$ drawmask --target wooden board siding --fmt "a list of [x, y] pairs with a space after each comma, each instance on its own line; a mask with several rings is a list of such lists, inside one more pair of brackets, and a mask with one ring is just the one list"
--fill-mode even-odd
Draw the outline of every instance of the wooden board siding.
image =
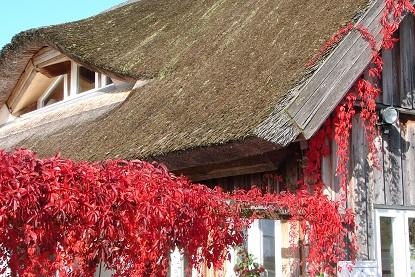
[[382, 95], [379, 97], [378, 102], [385, 105], [392, 105], [406, 109], [413, 109], [415, 106], [415, 61], [415, 18], [411, 15], [407, 15], [401, 23], [399, 31], [395, 35], [399, 40], [393, 48], [389, 50], [383, 50], [382, 55], [384, 63], [384, 68], [382, 76]]
[[[372, 196], [375, 205], [402, 206], [415, 206], [415, 119], [391, 125], [381, 125], [380, 136], [376, 138], [376, 143], [380, 148], [377, 154], [378, 156], [380, 168], [373, 166], [367, 166], [364, 170], [368, 175], [367, 180]], [[362, 147], [362, 137], [353, 132], [361, 132], [356, 130], [352, 132], [353, 136], [352, 141], [353, 148], [351, 153], [353, 170], [352, 175], [352, 179], [361, 179], [361, 171], [357, 168], [363, 160], [359, 158], [362, 154], [367, 161], [367, 151], [361, 152], [362, 151], [358, 145]], [[357, 128], [364, 131], [361, 126], [353, 128]]]
[[402, 159], [402, 173], [403, 180], [404, 202], [406, 206], [415, 206], [415, 121], [409, 121], [401, 125], [402, 133], [402, 143], [401, 147]]
[[349, 207], [352, 208], [356, 215], [356, 237], [359, 248], [358, 259], [361, 260], [365, 260], [370, 258], [369, 251], [370, 246], [368, 232], [371, 222], [372, 205], [370, 199], [370, 192], [368, 188], [368, 176], [369, 168], [367, 152], [367, 141], [362, 123], [363, 124], [359, 116], [355, 116], [353, 120], [353, 127], [351, 137], [350, 169], [351, 177], [349, 184], [349, 192], [348, 199]]
[[226, 191], [232, 191], [236, 189], [249, 189], [254, 186], [261, 187], [274, 187], [275, 191], [279, 191], [279, 186], [277, 182], [273, 182], [269, 179], [265, 178], [265, 174], [276, 174], [276, 172], [262, 172], [264, 173], [249, 174], [236, 176], [232, 176], [202, 181], [202, 182], [210, 187], [220, 186]]
[[392, 105], [399, 106], [400, 100], [400, 74], [399, 41], [394, 48], [382, 51], [382, 55], [384, 64], [384, 68], [382, 74], [382, 84], [383, 90], [377, 102], [387, 105]]
[[[298, 226], [294, 225], [288, 221], [282, 220], [281, 223], [281, 233], [286, 235], [281, 238], [281, 247], [282, 269], [282, 276], [303, 276], [300, 267], [298, 266], [300, 261], [300, 253], [299, 249], [294, 250], [290, 248], [291, 242], [288, 234], [292, 233], [289, 228], [293, 228], [298, 230]], [[300, 237], [295, 238], [296, 241], [300, 240]]]
[[354, 119], [353, 125], [350, 161], [351, 165], [350, 194], [348, 198], [349, 203], [356, 213], [357, 237], [357, 241], [360, 248], [359, 255], [359, 259], [374, 259], [375, 248], [374, 227], [374, 208], [378, 205], [384, 207], [388, 206], [392, 208], [415, 208], [415, 118], [412, 120], [406, 120], [393, 125], [382, 125], [380, 131], [380, 136], [376, 138], [376, 144], [380, 147], [378, 154], [380, 168], [374, 167], [368, 159], [367, 144], [363, 129], [358, 119]]
[[384, 154], [383, 161], [384, 177], [385, 193], [386, 205], [403, 205], [403, 194], [402, 177], [401, 142], [401, 135], [399, 123], [392, 125], [385, 125], [382, 131], [383, 145], [383, 150]]
[[[289, 155], [278, 152], [268, 153], [268, 155], [272, 155], [275, 157], [274, 161], [274, 166], [272, 170], [267, 170], [257, 171], [254, 173], [243, 173], [232, 175], [230, 174], [225, 177], [218, 177], [206, 179], [201, 179], [198, 181], [212, 187], [220, 185], [225, 191], [232, 191], [236, 189], [248, 189], [254, 186], [256, 186], [271, 192], [279, 192], [287, 189], [296, 187], [299, 179], [302, 178], [301, 158], [301, 153], [300, 148], [296, 147], [288, 151]], [[226, 171], [228, 167], [232, 167], [234, 164], [230, 162], [226, 164], [222, 164], [223, 170], [229, 173], [235, 171]], [[275, 178], [270, 178], [267, 176], [279, 176], [283, 177], [283, 181], [281, 182], [275, 180]], [[253, 160], [257, 162], [259, 160]], [[275, 162], [277, 159], [279, 162]]]
[[[357, 31], [352, 31], [340, 44], [332, 53], [326, 61], [310, 79], [306, 85], [302, 88], [298, 96], [290, 105], [286, 110], [300, 128], [304, 130], [304, 136], [309, 139], [329, 115], [338, 103], [353, 84], [357, 78], [365, 69], [371, 58], [371, 50], [368, 44], [360, 35]], [[361, 19], [359, 24], [366, 27], [379, 41], [381, 38], [381, 26], [379, 23], [384, 5], [384, 1], [375, 1], [375, 3]]]
[[[304, 137], [308, 139], [314, 134], [355, 82], [364, 72], [372, 58], [372, 50], [368, 44], [357, 31], [351, 31], [336, 48], [319, 68], [300, 90], [297, 97], [290, 104], [285, 111], [302, 131]], [[403, 42], [395, 46], [396, 50], [385, 51], [384, 55], [388, 69], [385, 72], [383, 81], [386, 92], [379, 101], [387, 105], [397, 105], [407, 109], [413, 109], [415, 81], [414, 73], [415, 63], [414, 48], [415, 44], [414, 21], [413, 15], [407, 15], [399, 32]], [[381, 46], [380, 42], [383, 35], [381, 31], [382, 27], [380, 23], [384, 7], [384, 1], [375, 1], [367, 13], [363, 16], [358, 24], [367, 28], [369, 32], [373, 34], [378, 43], [377, 48]]]
[[322, 171], [322, 180], [325, 185], [325, 194], [329, 196], [331, 200], [338, 200], [338, 194], [340, 190], [340, 186], [339, 179], [336, 173], [338, 161], [337, 154], [336, 156], [337, 150], [337, 145], [334, 141], [330, 141], [330, 155], [326, 156], [322, 158], [322, 163], [321, 167]]
[[383, 158], [384, 154], [383, 147], [383, 138], [381, 134], [376, 137], [375, 142], [377, 149], [377, 157], [378, 165], [371, 168], [369, 172], [369, 178], [368, 182], [369, 182], [368, 186], [372, 194], [374, 204], [378, 204], [383, 205], [385, 204], [385, 192], [384, 173], [383, 166], [384, 162]]
[[404, 108], [413, 108], [413, 97], [415, 86], [415, 55], [414, 48], [415, 50], [414, 21], [413, 15], [405, 17], [400, 26], [400, 92], [400, 106]]

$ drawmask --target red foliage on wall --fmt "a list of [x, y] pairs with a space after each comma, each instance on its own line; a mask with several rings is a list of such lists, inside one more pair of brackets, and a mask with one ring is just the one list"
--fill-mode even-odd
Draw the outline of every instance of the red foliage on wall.
[[[206, 263], [220, 268], [228, 254], [228, 247], [242, 244], [243, 232], [254, 218], [262, 217], [257, 213], [248, 218], [240, 217], [245, 210], [260, 206], [271, 214], [277, 210], [286, 210], [292, 221], [299, 222], [306, 236], [309, 248], [307, 263], [310, 276], [322, 272], [334, 274], [337, 262], [346, 258], [346, 238], [354, 227], [354, 217], [350, 210], [341, 208], [342, 201], [331, 201], [322, 192], [323, 184], [321, 178], [321, 157], [328, 154], [328, 143], [333, 137], [338, 145], [339, 164], [337, 169], [344, 192], [346, 189], [348, 152], [352, 119], [356, 112], [356, 100], [360, 101], [360, 115], [364, 123], [371, 153], [375, 152], [374, 141], [377, 118], [375, 99], [381, 91], [372, 81], [360, 79], [336, 110], [335, 115], [310, 141], [310, 149], [307, 155], [308, 162], [305, 172], [304, 186], [296, 192], [286, 192], [279, 194], [262, 194], [259, 190], [241, 191], [230, 194], [189, 182], [186, 178], [173, 176], [163, 166], [140, 161], [127, 161], [119, 160], [96, 163], [78, 163], [58, 157], [38, 160], [31, 151], [19, 150], [12, 153], [0, 152], [0, 261], [5, 262], [14, 274], [20, 276], [51, 276], [58, 272], [62, 276], [91, 276], [99, 262], [103, 262], [119, 276], [160, 276], [166, 274], [170, 251], [177, 246], [184, 252], [193, 266]], [[415, 13], [414, 9], [409, 0], [385, 0], [386, 8], [382, 21], [384, 36], [382, 47], [391, 48], [396, 40], [393, 35], [405, 10]], [[371, 45], [373, 52], [372, 67], [369, 71], [371, 78], [380, 78], [382, 70], [382, 63], [374, 37], [363, 27], [349, 25], [324, 46], [323, 51], [339, 41], [352, 29], [357, 30]], [[354, 236], [348, 248], [354, 253]]]
[[187, 254], [191, 263], [197, 263], [203, 260], [216, 266], [221, 265], [226, 257], [226, 247], [241, 244], [243, 239], [242, 231], [249, 224], [249, 220], [240, 217], [238, 207], [226, 203], [228, 195], [218, 190], [212, 190], [204, 186], [192, 184], [185, 178], [172, 176], [163, 166], [140, 161], [125, 161], [119, 160], [93, 164], [87, 163], [77, 163], [57, 157], [42, 160], [36, 158], [31, 151], [19, 150], [13, 153], [0, 152], [0, 259], [7, 262], [13, 273], [19, 276], [54, 276], [54, 272], [59, 271], [60, 276], [92, 276], [96, 265], [101, 260], [110, 268], [115, 270], [118, 276], [164, 276], [168, 267], [170, 250], [177, 246]]
[[[384, 0], [385, 4], [385, 9], [381, 19], [383, 39], [379, 44], [376, 40], [375, 36], [362, 26], [349, 24], [344, 28], [340, 30], [321, 48], [319, 52], [306, 66], [309, 67], [313, 65], [331, 48], [336, 44], [352, 30], [358, 31], [362, 37], [368, 42], [372, 50], [372, 59], [371, 64], [368, 69], [368, 76], [359, 78], [353, 87], [347, 94], [335, 111], [333, 117], [329, 118], [325, 124], [310, 141], [307, 156], [307, 166], [305, 170], [306, 175], [305, 180], [313, 180], [313, 182], [322, 183], [318, 186], [323, 186], [320, 175], [321, 169], [321, 158], [326, 155], [325, 146], [332, 138], [331, 132], [334, 127], [334, 139], [337, 145], [337, 156], [338, 160], [336, 174], [337, 172], [342, 190], [339, 196], [341, 202], [339, 206], [347, 216], [353, 222], [353, 214], [350, 209], [346, 209], [346, 198], [348, 175], [348, 168], [350, 136], [352, 128], [352, 119], [357, 113], [357, 107], [360, 108], [359, 115], [362, 120], [365, 131], [367, 141], [369, 156], [373, 166], [378, 166], [377, 155], [377, 148], [375, 144], [375, 139], [378, 134], [378, 130], [376, 126], [378, 122], [378, 117], [376, 100], [382, 91], [377, 85], [382, 75], [383, 66], [383, 62], [379, 52], [379, 48], [389, 49], [393, 47], [398, 40], [394, 37], [394, 33], [398, 30], [400, 22], [404, 14], [408, 12], [415, 15], [415, 9], [410, 0]], [[353, 250], [354, 244], [355, 237], [353, 234], [351, 246]]]
[[140, 161], [127, 161], [119, 160], [97, 163], [75, 162], [58, 157], [39, 159], [29, 150], [18, 150], [12, 153], [0, 151], [0, 260], [7, 263], [12, 272], [20, 276], [52, 276], [57, 272], [62, 276], [92, 276], [96, 266], [101, 261], [116, 272], [116, 276], [163, 276], [167, 272], [170, 252], [177, 247], [182, 250], [189, 259], [190, 265], [210, 264], [219, 269], [228, 256], [228, 249], [241, 244], [244, 238], [243, 233], [253, 218], [262, 218], [264, 213], [255, 213], [249, 217], [243, 217], [244, 211], [255, 206], [274, 214], [276, 210], [287, 210], [293, 221], [300, 222], [308, 238], [310, 254], [307, 259], [311, 273], [334, 270], [336, 261], [345, 257], [345, 243], [343, 239], [352, 223], [352, 217], [340, 216], [337, 211], [337, 203], [331, 201], [319, 191], [313, 194], [302, 188], [295, 193], [287, 192], [280, 194], [263, 194], [257, 189], [230, 194], [198, 184], [192, 184], [186, 178], [173, 176], [163, 166]]
[[[253, 189], [249, 191], [239, 191], [232, 197], [243, 207], [248, 208], [254, 206], [261, 207], [259, 215], [254, 214], [253, 218], [264, 216], [264, 211], [272, 215], [276, 212], [289, 214], [291, 222], [299, 223], [302, 231], [306, 237], [308, 252], [305, 263], [310, 276], [314, 276], [324, 272], [331, 275], [335, 275], [337, 262], [349, 258], [354, 259], [355, 245], [354, 241], [348, 242], [345, 240], [354, 228], [354, 217], [350, 210], [340, 214], [338, 211], [340, 202], [331, 200], [325, 195], [318, 185], [316, 190], [311, 192], [305, 187], [299, 189], [295, 192], [283, 192], [279, 194], [263, 194], [257, 189]], [[298, 232], [291, 231], [291, 236], [298, 237]]]
[[[338, 166], [337, 171], [343, 191], [347, 191], [347, 166], [349, 154], [349, 149], [350, 135], [352, 128], [352, 120], [356, 113], [356, 106], [360, 108], [359, 116], [361, 117], [365, 131], [368, 144], [369, 156], [374, 166], [377, 166], [377, 149], [375, 143], [375, 139], [378, 134], [377, 126], [378, 118], [376, 99], [381, 93], [381, 89], [377, 85], [382, 75], [383, 65], [383, 61], [379, 52], [379, 48], [389, 49], [393, 47], [398, 40], [394, 37], [394, 33], [398, 30], [400, 22], [406, 11], [415, 15], [415, 9], [410, 0], [384, 0], [385, 4], [385, 8], [381, 19], [383, 40], [378, 43], [373, 35], [364, 26], [348, 24], [345, 28], [340, 30], [322, 47], [318, 53], [306, 66], [310, 66], [314, 64], [332, 47], [352, 30], [356, 30], [368, 43], [372, 50], [372, 59], [371, 64], [368, 69], [368, 76], [359, 78], [356, 83], [337, 108], [334, 114], [334, 118], [335, 134], [334, 138], [338, 147], [337, 153], [338, 159]], [[313, 140], [317, 140], [316, 145], [326, 142], [318, 139], [327, 127], [323, 127]]]

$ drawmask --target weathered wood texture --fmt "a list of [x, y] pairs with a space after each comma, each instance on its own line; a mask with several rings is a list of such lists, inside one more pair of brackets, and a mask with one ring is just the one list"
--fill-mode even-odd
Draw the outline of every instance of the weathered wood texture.
[[402, 136], [402, 144], [401, 148], [402, 158], [402, 173], [403, 180], [404, 202], [405, 206], [411, 206], [415, 205], [415, 121], [409, 121], [401, 124]]
[[[298, 96], [285, 110], [301, 130], [306, 139], [310, 138], [317, 130], [367, 67], [372, 57], [372, 50], [368, 44], [357, 31], [351, 31], [313, 75], [299, 92]], [[413, 50], [415, 46], [414, 19], [412, 15], [408, 15], [403, 20], [401, 29], [397, 34], [401, 40], [392, 50], [383, 51], [386, 69], [383, 76], [383, 86], [386, 92], [377, 100], [387, 105], [395, 105], [404, 108], [413, 108], [415, 83], [415, 56]], [[380, 20], [383, 15], [384, 1], [377, 0], [361, 19], [359, 24], [366, 27], [378, 42], [379, 49], [382, 36]]]
[[371, 193], [369, 189], [369, 167], [367, 151], [367, 141], [363, 124], [359, 116], [356, 116], [353, 120], [353, 127], [351, 137], [352, 142], [351, 144], [350, 167], [351, 179], [349, 183], [349, 190], [348, 201], [350, 208], [352, 208], [356, 215], [356, 233], [357, 243], [359, 247], [358, 259], [362, 259], [364, 260], [372, 258], [370, 248], [372, 247], [371, 240], [371, 232], [368, 231], [372, 228], [372, 218], [373, 204], [371, 200]]
[[356, 214], [357, 236], [357, 241], [360, 247], [359, 258], [364, 259], [371, 259], [375, 258], [374, 253], [375, 238], [373, 237], [374, 231], [374, 206], [377, 205], [396, 207], [401, 206], [415, 206], [415, 120], [404, 120], [392, 125], [382, 125], [380, 128], [380, 135], [376, 138], [375, 142], [379, 149], [377, 156], [379, 163], [379, 168], [373, 165], [368, 153], [365, 131], [359, 119], [354, 119], [352, 134], [350, 162], [351, 166], [350, 193], [348, 197], [348, 204], [352, 207]]
[[399, 41], [394, 48], [387, 50], [383, 50], [382, 54], [384, 65], [382, 80], [382, 93], [377, 101], [386, 105], [393, 105], [398, 106], [400, 101], [400, 76], [399, 53]]
[[337, 145], [334, 141], [330, 141], [330, 155], [322, 158], [322, 180], [325, 185], [325, 194], [329, 196], [333, 200], [338, 200], [340, 188], [339, 179], [336, 173], [338, 161], [337, 152]]
[[[265, 174], [270, 173], [276, 173], [274, 172], [261, 172], [263, 173], [247, 174], [245, 175], [231, 176], [202, 181], [201, 182], [211, 187], [219, 186], [226, 191], [232, 191], [236, 189], [249, 189], [254, 186], [262, 187], [266, 187], [272, 184], [272, 183], [264, 177]], [[278, 187], [278, 184], [275, 184], [276, 191]]]
[[[326, 61], [303, 88], [296, 99], [290, 105], [286, 110], [296, 123], [303, 131], [305, 137], [310, 138], [329, 115], [345, 94], [354, 83], [359, 75], [364, 71], [370, 61], [372, 56], [370, 47], [357, 31], [352, 31], [340, 44], [333, 52]], [[378, 41], [381, 39], [381, 24], [379, 24], [384, 6], [384, 1], [377, 0], [374, 4], [362, 18], [358, 24], [366, 27], [375, 36]]]
[[383, 159], [384, 180], [385, 192], [385, 203], [388, 205], [403, 205], [403, 197], [402, 174], [401, 146], [401, 135], [399, 123], [391, 125], [385, 125], [382, 130], [384, 158]]
[[384, 157], [383, 144], [383, 138], [380, 133], [375, 139], [375, 143], [377, 148], [377, 156], [376, 158], [378, 162], [378, 166], [373, 166], [369, 172], [369, 178], [368, 182], [369, 182], [368, 186], [372, 192], [372, 197], [374, 204], [379, 204], [384, 205], [386, 200], [385, 197], [385, 192], [384, 173], [383, 166], [384, 162], [383, 157]]
[[[277, 150], [262, 152], [251, 152], [252, 156], [243, 156], [247, 154], [246, 150], [242, 153], [236, 152], [238, 146], [236, 145], [229, 150], [233, 151], [234, 155], [226, 155], [226, 151], [227, 149], [222, 146], [222, 153], [215, 151], [216, 155], [209, 158], [216, 158], [216, 162], [208, 163], [201, 165], [194, 162], [200, 159], [200, 156], [206, 156], [207, 153], [194, 151], [192, 155], [179, 155], [169, 159], [165, 156], [163, 160], [158, 160], [159, 162], [163, 162], [173, 172], [178, 175], [184, 175], [196, 182], [204, 180], [217, 179], [223, 177], [244, 175], [277, 170], [282, 163], [286, 164], [288, 160], [297, 155], [295, 154], [298, 150], [298, 143], [294, 143], [287, 147]], [[175, 162], [180, 158], [179, 162]], [[178, 165], [183, 167], [177, 167]]]
[[415, 50], [414, 22], [414, 18], [412, 15], [405, 17], [400, 26], [400, 92], [400, 106], [404, 108], [413, 108], [413, 97], [415, 86], [415, 55], [414, 48]]
[[414, 16], [408, 14], [401, 23], [399, 31], [395, 35], [399, 40], [392, 50], [383, 50], [382, 53], [384, 64], [384, 68], [382, 78], [382, 94], [378, 101], [379, 103], [387, 105], [392, 105], [406, 109], [412, 109], [415, 107], [414, 103], [415, 99], [415, 50], [415, 21]]
[[[203, 183], [211, 187], [218, 186], [222, 187], [225, 191], [232, 191], [236, 189], [249, 189], [255, 186], [270, 192], [279, 192], [291, 189], [296, 188], [298, 184], [298, 180], [302, 178], [302, 171], [300, 159], [301, 159], [301, 155], [300, 151], [296, 151], [285, 157], [284, 163], [281, 163], [278, 167], [271, 171], [264, 171], [251, 174], [229, 175], [227, 177], [217, 178], [201, 181]], [[282, 177], [282, 180], [277, 180], [276, 176]]]
[[[375, 205], [404, 206], [415, 206], [415, 121], [406, 121], [390, 125], [385, 125], [381, 126], [380, 135], [375, 142], [379, 149], [377, 156], [380, 168], [371, 165], [362, 170], [368, 174], [367, 180], [368, 186], [373, 194], [372, 197]], [[353, 134], [352, 143], [353, 147], [352, 154], [353, 167], [352, 178], [359, 179], [360, 177], [356, 162], [361, 160], [356, 160], [356, 151], [364, 151], [358, 150], [361, 145], [361, 138]], [[368, 154], [366, 150], [358, 155], [364, 155], [366, 161]], [[364, 130], [360, 125], [359, 130]]]
[[174, 173], [186, 175], [186, 170], [190, 170], [193, 168], [197, 168], [222, 164], [220, 168], [224, 168], [228, 163], [256, 156], [279, 149], [276, 145], [261, 139], [255, 138], [248, 138], [242, 141], [213, 146], [196, 148], [191, 150], [173, 152], [166, 155], [153, 157], [153, 159], [148, 159], [151, 161], [153, 160], [166, 165]]

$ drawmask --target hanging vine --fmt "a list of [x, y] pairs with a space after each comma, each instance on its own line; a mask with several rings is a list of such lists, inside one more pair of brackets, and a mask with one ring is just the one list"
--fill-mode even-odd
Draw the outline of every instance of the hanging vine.
[[[339, 215], [337, 203], [329, 200], [321, 191], [311, 193], [305, 189], [277, 194], [263, 193], [258, 189], [228, 193], [189, 182], [186, 178], [173, 176], [163, 166], [142, 161], [131, 161], [117, 160], [98, 163], [75, 162], [57, 157], [39, 160], [32, 151], [18, 150], [11, 153], [0, 151], [0, 275], [10, 269], [14, 276], [62, 276], [92, 276], [100, 261], [108, 268], [114, 270], [116, 276], [165, 276], [168, 269], [170, 252], [177, 247], [188, 257], [190, 266], [197, 268], [205, 263], [219, 269], [229, 255], [229, 248], [242, 244], [244, 238], [243, 233], [255, 218], [262, 218], [266, 212], [273, 214], [277, 211], [285, 210], [290, 214], [292, 221], [300, 222], [309, 242], [309, 253], [307, 260], [311, 274], [322, 272], [334, 272], [337, 260], [345, 258], [346, 243], [343, 238], [354, 224], [350, 215]], [[261, 207], [261, 213], [245, 214], [255, 207]]]
[[[354, 216], [351, 210], [346, 208], [346, 199], [348, 175], [348, 170], [350, 135], [351, 135], [353, 119], [357, 113], [357, 106], [360, 110], [359, 115], [362, 120], [368, 146], [369, 159], [374, 167], [378, 166], [376, 140], [378, 134], [378, 130], [376, 126], [379, 120], [377, 110], [376, 100], [380, 94], [382, 89], [377, 86], [382, 75], [383, 67], [383, 61], [379, 52], [379, 48], [392, 49], [398, 40], [394, 35], [398, 28], [404, 14], [409, 13], [415, 15], [415, 9], [410, 0], [384, 0], [385, 4], [385, 9], [381, 18], [383, 40], [378, 44], [374, 36], [364, 26], [349, 24], [340, 30], [329, 40], [325, 43], [318, 53], [306, 66], [309, 67], [314, 65], [331, 48], [352, 30], [357, 31], [368, 43], [372, 51], [372, 60], [368, 70], [368, 77], [364, 76], [358, 79], [354, 86], [346, 95], [344, 99], [336, 109], [333, 115], [309, 142], [309, 149], [306, 155], [307, 161], [307, 166], [305, 170], [305, 180], [308, 185], [318, 183], [319, 187], [323, 186], [321, 179], [321, 161], [322, 157], [327, 156], [326, 146], [328, 141], [335, 140], [337, 147], [336, 155], [337, 157], [337, 166], [336, 173], [339, 178], [341, 189], [338, 206], [343, 208], [341, 213], [345, 213], [350, 220], [350, 222], [354, 222]], [[355, 236], [353, 235], [351, 239], [351, 248], [357, 250], [355, 244]], [[334, 139], [332, 134], [334, 128]]]
[[[349, 209], [343, 209], [344, 198], [334, 202], [324, 195], [321, 174], [321, 157], [330, 154], [329, 142], [334, 139], [338, 146], [338, 164], [337, 171], [343, 192], [347, 191], [347, 168], [352, 120], [359, 106], [372, 159], [375, 163], [376, 151], [374, 139], [377, 135], [376, 123], [378, 119], [375, 101], [381, 91], [376, 84], [382, 73], [382, 60], [378, 52], [380, 46], [390, 50], [396, 41], [393, 34], [398, 28], [402, 15], [407, 11], [415, 14], [415, 10], [409, 0], [385, 0], [386, 8], [381, 20], [383, 36], [381, 45], [377, 44], [374, 36], [361, 26], [349, 24], [324, 45], [319, 55], [325, 52], [352, 30], [357, 30], [372, 48], [372, 62], [369, 70], [370, 80], [361, 78], [346, 96], [333, 115], [310, 141], [304, 180], [300, 182], [302, 186], [295, 192], [284, 192], [280, 194], [263, 193], [257, 189], [228, 193], [189, 182], [186, 178], [173, 176], [163, 166], [140, 161], [127, 161], [119, 160], [96, 163], [78, 163], [58, 157], [38, 159], [32, 151], [20, 150], [9, 153], [0, 150], [0, 274], [10, 270], [16, 276], [53, 276], [57, 273], [61, 276], [92, 276], [97, 265], [101, 262], [116, 272], [116, 276], [161, 276], [167, 273], [170, 252], [177, 247], [183, 251], [189, 259], [190, 266], [197, 267], [205, 263], [219, 269], [228, 257], [228, 247], [240, 245], [244, 239], [243, 232], [255, 218], [260, 218], [264, 215], [256, 212], [250, 216], [243, 217], [247, 210], [257, 207], [270, 214], [284, 210], [289, 214], [292, 222], [299, 222], [308, 242], [307, 268], [311, 276], [321, 273], [335, 274], [337, 261], [348, 258], [353, 259], [356, 252], [354, 235], [348, 244], [345, 239], [355, 228], [353, 212]], [[315, 56], [309, 65], [314, 64], [321, 56]]]
[[[409, 12], [415, 15], [415, 9], [410, 0], [384, 0], [385, 4], [385, 8], [381, 19], [383, 40], [378, 44], [373, 33], [372, 35], [364, 26], [348, 24], [345, 28], [340, 30], [322, 47], [318, 53], [307, 65], [308, 67], [314, 65], [325, 53], [342, 39], [352, 30], [359, 32], [363, 39], [367, 41], [372, 51], [372, 60], [368, 70], [370, 79], [365, 79], [365, 77], [361, 77], [347, 94], [345, 98], [335, 110], [333, 123], [334, 125], [334, 139], [338, 147], [337, 151], [338, 161], [337, 173], [343, 191], [347, 191], [347, 165], [349, 158], [349, 148], [350, 136], [352, 128], [352, 120], [356, 113], [356, 107], [360, 108], [359, 114], [364, 126], [368, 147], [369, 156], [374, 166], [378, 165], [377, 156], [377, 148], [375, 144], [375, 139], [378, 135], [378, 131], [376, 125], [379, 119], [376, 109], [376, 100], [382, 91], [377, 85], [382, 75], [383, 67], [383, 61], [379, 51], [380, 48], [389, 49], [393, 48], [398, 39], [394, 37], [394, 33], [398, 30], [400, 22], [405, 13]], [[320, 132], [325, 133], [327, 127], [323, 127], [321, 131], [316, 134], [314, 140], [317, 145], [325, 142], [319, 138], [321, 136]], [[310, 152], [315, 151], [310, 146]]]

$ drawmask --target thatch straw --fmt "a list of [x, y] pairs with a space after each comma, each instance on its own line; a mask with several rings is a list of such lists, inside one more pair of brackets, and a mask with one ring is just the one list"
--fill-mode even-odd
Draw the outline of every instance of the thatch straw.
[[[304, 65], [315, 55], [322, 44], [340, 28], [352, 19], [367, 4], [367, 0], [245, 0], [143, 0], [81, 21], [19, 34], [11, 44], [4, 49], [0, 57], [0, 68], [7, 64], [7, 70], [12, 71], [15, 67], [10, 64], [40, 45], [50, 45], [82, 63], [125, 78], [142, 79], [154, 79], [149, 84], [133, 92], [126, 102], [106, 117], [92, 123], [86, 123], [79, 128], [67, 128], [46, 139], [34, 138], [25, 142], [24, 146], [30, 147], [44, 155], [48, 155], [60, 150], [64, 155], [72, 158], [93, 160], [114, 157], [133, 158], [155, 156], [196, 147], [221, 144], [267, 133], [262, 129], [258, 131], [259, 126], [279, 126], [266, 121], [273, 111], [273, 118], [278, 119], [275, 108], [287, 101], [287, 94], [305, 75]], [[0, 69], [0, 95], [8, 93], [15, 78]], [[294, 139], [298, 132], [287, 132]], [[16, 68], [21, 71], [24, 66], [19, 64]]]

